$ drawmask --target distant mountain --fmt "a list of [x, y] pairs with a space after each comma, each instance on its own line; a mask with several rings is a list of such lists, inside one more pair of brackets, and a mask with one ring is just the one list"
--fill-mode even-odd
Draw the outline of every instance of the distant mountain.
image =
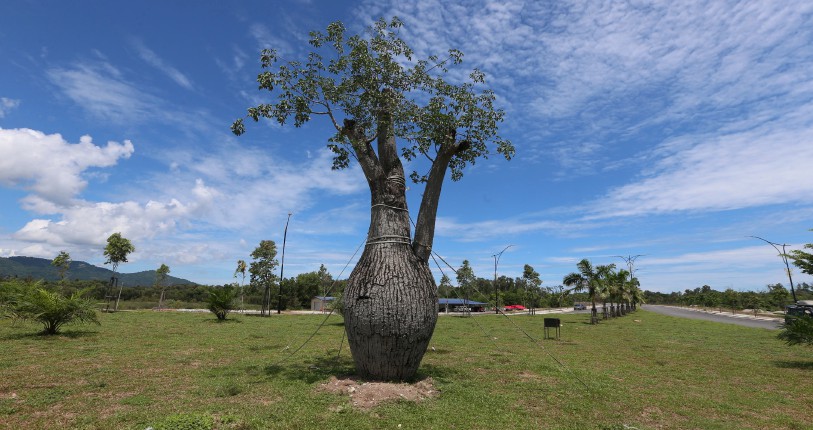
[[[52, 260], [32, 257], [10, 257], [6, 258], [0, 257], [0, 278], [9, 277], [40, 279], [59, 281], [59, 274], [57, 269], [51, 265]], [[97, 280], [108, 281], [113, 274], [112, 270], [92, 265], [82, 261], [72, 261], [69, 268], [66, 278], [82, 280]], [[155, 284], [156, 270], [131, 273], [118, 273], [119, 280], [125, 287], [132, 286], [151, 286]], [[168, 276], [166, 284], [171, 285], [196, 285], [196, 283], [185, 279]]]

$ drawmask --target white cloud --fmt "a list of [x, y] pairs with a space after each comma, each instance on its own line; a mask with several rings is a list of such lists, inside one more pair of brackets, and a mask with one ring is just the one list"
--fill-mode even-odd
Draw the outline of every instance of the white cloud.
[[[449, 48], [458, 48], [466, 54], [463, 67], [484, 69], [497, 94], [523, 94], [507, 105], [509, 120], [503, 126], [523, 134], [523, 156], [555, 155], [568, 174], [595, 172], [617, 145], [653, 137], [638, 135], [647, 129], [659, 128], [657, 140], [677, 129], [701, 131], [718, 130], [746, 113], [750, 121], [775, 119], [809, 102], [813, 94], [809, 71], [813, 66], [813, 2], [786, 2], [742, 1], [731, 4], [711, 1], [595, 2], [568, 1], [544, 2], [477, 0], [455, 5], [437, 0], [392, 0], [387, 2], [365, 1], [358, 9], [358, 17], [398, 16], [407, 24], [400, 32], [421, 57], [442, 53]], [[562, 119], [573, 125], [562, 129]]]
[[[617, 187], [594, 206], [599, 217], [701, 210], [715, 211], [784, 203], [813, 203], [813, 173], [808, 167], [813, 160], [813, 82], [808, 71], [813, 67], [813, 4], [806, 2], [773, 3], [753, 0], [727, 4], [702, 0], [678, 2], [538, 2], [482, 0], [450, 5], [438, 0], [367, 2], [359, 9], [369, 16], [399, 16], [406, 22], [401, 33], [422, 57], [455, 47], [466, 53], [463, 66], [484, 68], [498, 94], [520, 94], [508, 108], [510, 119], [504, 127], [517, 123], [524, 126], [523, 154], [554, 156], [563, 170], [558, 175], [590, 174], [603, 169], [634, 169], [647, 166], [629, 185]], [[619, 147], [643, 143], [642, 153], [619, 162]], [[652, 153], [646, 148], [667, 140]], [[499, 223], [492, 228], [503, 231], [506, 227]]]
[[[721, 263], [734, 269], [746, 269], [758, 265], [762, 265], [773, 256], [777, 255], [769, 246], [755, 245], [749, 247], [689, 253], [679, 255], [670, 257], [647, 257], [645, 262], [647, 266], [659, 266], [659, 271], [663, 266], [670, 267], [680, 267], [685, 268], [689, 266], [700, 266], [719, 267]], [[776, 256], [776, 261], [777, 267], [781, 264], [781, 260]]]
[[277, 51], [277, 53], [283, 55], [292, 51], [291, 45], [285, 40], [278, 37], [264, 25], [255, 23], [249, 26], [249, 33], [254, 39], [257, 46], [258, 52], [264, 49], [272, 49]]
[[689, 253], [666, 257], [648, 257], [638, 265], [636, 273], [641, 281], [644, 288], [655, 291], [679, 291], [696, 288], [707, 284], [718, 290], [728, 288], [737, 290], [746, 289], [752, 290], [761, 286], [779, 282], [787, 286], [787, 277], [783, 263], [774, 250], [767, 246], [758, 246]]
[[523, 218], [516, 218], [498, 219], [463, 223], [449, 217], [438, 217], [436, 225], [436, 237], [451, 237], [463, 241], [478, 241], [502, 237], [540, 232], [555, 232], [559, 234], [571, 234], [590, 227], [586, 224], [578, 222], [563, 222], [549, 219]]
[[60, 221], [48, 219], [33, 219], [13, 235], [15, 240], [58, 247], [68, 245], [90, 246], [102, 244], [111, 233], [119, 232], [132, 240], [147, 239], [174, 231], [179, 224], [187, 221], [190, 214], [199, 202], [193, 201], [188, 206], [174, 199], [166, 203], [150, 201], [145, 204], [130, 201], [119, 203], [76, 201], [72, 205], [54, 208], [60, 215]]
[[181, 151], [167, 154], [177, 168], [168, 174], [171, 178], [160, 174], [151, 180], [163, 184], [166, 195], [179, 195], [186, 191], [170, 185], [203, 178], [211, 188], [204, 193], [210, 203], [202, 215], [208, 223], [229, 229], [248, 228], [261, 230], [269, 223], [290, 212], [296, 213], [312, 207], [321, 196], [349, 195], [364, 190], [367, 184], [357, 166], [345, 171], [331, 171], [332, 155], [328, 150], [319, 150], [314, 158], [296, 162], [276, 158], [266, 150], [223, 144], [214, 151], [206, 153], [198, 151]]
[[215, 62], [224, 73], [232, 80], [237, 80], [242, 78], [242, 71], [249, 57], [249, 55], [241, 48], [237, 46], [232, 46], [232, 54], [230, 59], [224, 60], [219, 58], [215, 58]]
[[784, 130], [770, 127], [730, 135], [685, 137], [660, 147], [657, 151], [659, 158], [654, 167], [638, 181], [613, 190], [600, 202], [594, 205], [598, 216], [620, 216], [683, 211], [712, 211], [736, 209], [766, 205], [796, 203], [813, 204], [813, 171], [809, 168], [813, 160], [813, 128]]
[[140, 57], [146, 62], [166, 75], [171, 79], [184, 88], [188, 89], [192, 89], [193, 86], [189, 78], [174, 67], [168, 64], [153, 51], [148, 48], [139, 40], [133, 40], [132, 44], [137, 51]]
[[90, 136], [83, 136], [77, 144], [66, 142], [60, 134], [47, 135], [39, 131], [27, 129], [0, 129], [0, 183], [9, 186], [21, 186], [31, 191], [46, 201], [66, 205], [88, 185], [84, 176], [90, 168], [114, 166], [120, 159], [127, 159], [134, 151], [133, 144], [126, 139], [123, 143], [109, 142], [104, 147], [96, 146]]
[[0, 97], [0, 118], [4, 118], [7, 113], [14, 109], [18, 107], [20, 103], [20, 100], [7, 98], [5, 97]]
[[107, 63], [97, 64], [78, 64], [71, 68], [53, 68], [46, 71], [46, 77], [69, 98], [97, 117], [119, 123], [128, 123], [139, 122], [155, 116], [156, 106], [161, 104], [159, 99], [137, 88], [132, 84], [124, 79], [120, 71]]

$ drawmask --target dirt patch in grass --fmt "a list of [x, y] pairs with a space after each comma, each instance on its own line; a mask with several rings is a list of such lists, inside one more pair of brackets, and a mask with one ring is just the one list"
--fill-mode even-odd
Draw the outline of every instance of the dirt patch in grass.
[[436, 396], [440, 393], [434, 386], [433, 378], [427, 378], [413, 384], [403, 383], [368, 382], [357, 380], [353, 378], [339, 379], [334, 376], [328, 381], [320, 386], [320, 390], [336, 394], [349, 395], [352, 405], [363, 410], [369, 410], [384, 402], [400, 400], [419, 402]]

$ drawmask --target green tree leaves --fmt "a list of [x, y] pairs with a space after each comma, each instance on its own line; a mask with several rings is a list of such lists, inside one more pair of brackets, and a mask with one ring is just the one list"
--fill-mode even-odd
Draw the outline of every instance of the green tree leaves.
[[[810, 253], [803, 250], [792, 250], [789, 256], [793, 261], [793, 264], [799, 268], [804, 273], [811, 275], [813, 275], [813, 254]], [[813, 249], [813, 244], [808, 243], [804, 245], [804, 249]]]
[[131, 253], [135, 251], [135, 248], [128, 239], [124, 238], [121, 233], [117, 232], [108, 237], [106, 246], [103, 254], [106, 258], [105, 264], [112, 264], [114, 273], [116, 271], [119, 264], [123, 262], [127, 263], [127, 256]]
[[52, 266], [56, 267], [59, 273], [60, 281], [64, 281], [64, 279], [70, 267], [72, 260], [69, 253], [63, 250], [53, 260], [51, 264]]
[[[316, 31], [310, 33], [310, 44], [313, 48], [304, 62], [282, 59], [275, 50], [263, 50], [260, 57], [262, 70], [257, 77], [259, 89], [271, 92], [274, 96], [273, 102], [248, 107], [246, 117], [254, 121], [269, 119], [282, 125], [293, 119], [294, 126], [299, 127], [316, 116], [328, 116], [336, 131], [327, 146], [334, 154], [334, 170], [348, 167], [352, 157], [375, 139], [380, 130], [387, 130], [404, 142], [399, 154], [407, 160], [424, 157], [434, 162], [445, 147], [458, 149], [448, 162], [453, 181], [462, 178], [464, 167], [489, 154], [488, 144], [494, 145], [498, 153], [509, 159], [515, 154], [513, 144], [497, 135], [498, 124], [504, 120], [504, 112], [493, 105], [496, 97], [492, 90], [482, 89], [486, 75], [477, 69], [470, 72], [466, 82], [452, 83], [446, 79], [450, 66], [462, 63], [463, 53], [451, 48], [444, 57], [432, 56], [426, 59], [413, 60], [414, 52], [397, 33], [402, 23], [397, 17], [390, 20], [380, 19], [367, 29], [366, 35], [347, 36], [342, 22], [332, 22], [324, 32]], [[240, 135], [247, 131], [242, 118], [232, 123], [233, 134]], [[426, 182], [429, 172], [413, 171], [410, 177], [416, 182]]]

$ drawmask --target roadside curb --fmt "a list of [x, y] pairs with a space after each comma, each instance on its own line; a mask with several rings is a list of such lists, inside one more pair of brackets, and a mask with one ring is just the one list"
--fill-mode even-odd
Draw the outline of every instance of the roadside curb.
[[665, 306], [682, 309], [695, 312], [708, 314], [713, 315], [717, 315], [735, 318], [739, 318], [746, 319], [762, 321], [771, 321], [782, 322], [784, 318], [778, 317], [758, 316], [746, 314], [739, 314], [728, 312], [724, 312], [712, 310], [682, 306], [664, 305], [659, 306]]

